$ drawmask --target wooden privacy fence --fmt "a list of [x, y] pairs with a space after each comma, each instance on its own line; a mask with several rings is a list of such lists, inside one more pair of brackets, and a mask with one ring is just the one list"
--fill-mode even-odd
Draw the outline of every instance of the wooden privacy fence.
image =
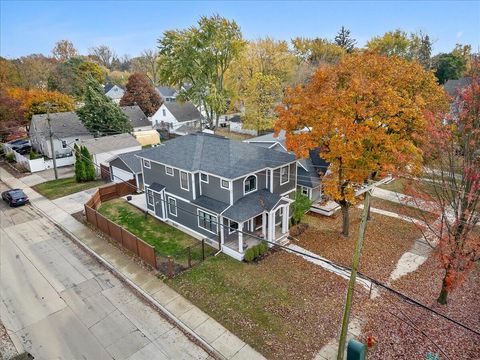
[[113, 199], [130, 194], [135, 192], [135, 181], [130, 181], [127, 183], [118, 183], [100, 187], [84, 205], [86, 218], [88, 222], [129, 250], [133, 252], [148, 264], [157, 269], [157, 262], [155, 248], [134, 235], [120, 226], [111, 221], [99, 213], [97, 210], [103, 201], [107, 201]]

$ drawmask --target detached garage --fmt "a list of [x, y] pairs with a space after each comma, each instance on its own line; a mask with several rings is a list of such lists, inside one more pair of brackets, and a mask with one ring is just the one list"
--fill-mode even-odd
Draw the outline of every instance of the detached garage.
[[109, 165], [110, 169], [111, 181], [118, 183], [134, 179], [136, 180], [137, 187], [141, 190], [143, 190], [143, 178], [140, 159], [134, 156], [142, 151], [139, 151], [135, 151], [118, 155], [117, 157], [110, 161]]

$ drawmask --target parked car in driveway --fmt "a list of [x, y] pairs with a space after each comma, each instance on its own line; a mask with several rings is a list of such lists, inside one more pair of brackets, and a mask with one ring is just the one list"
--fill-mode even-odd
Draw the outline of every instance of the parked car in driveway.
[[29, 201], [28, 196], [20, 189], [12, 189], [6, 191], [1, 194], [3, 200], [8, 203], [11, 207], [15, 206], [19, 206], [27, 204]]
[[19, 150], [24, 148], [29, 147], [31, 148], [31, 144], [30, 140], [26, 139], [21, 139], [23, 140], [16, 140], [9, 143], [12, 150]]

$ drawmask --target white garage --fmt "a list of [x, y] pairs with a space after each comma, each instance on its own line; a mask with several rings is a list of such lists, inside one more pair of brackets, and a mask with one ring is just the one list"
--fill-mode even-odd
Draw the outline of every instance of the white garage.
[[142, 151], [139, 151], [135, 151], [122, 154], [119, 155], [110, 161], [109, 165], [110, 169], [111, 180], [117, 183], [130, 180], [135, 179], [139, 192], [143, 190], [143, 175], [142, 173], [140, 159], [134, 156]]

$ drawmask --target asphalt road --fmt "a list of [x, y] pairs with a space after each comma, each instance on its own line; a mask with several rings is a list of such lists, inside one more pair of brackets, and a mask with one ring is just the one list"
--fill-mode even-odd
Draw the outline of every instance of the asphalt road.
[[[38, 359], [136, 359], [208, 359], [208, 354], [146, 304], [94, 259], [79, 248], [52, 223], [29, 205], [18, 208], [10, 208], [0, 199], [0, 319], [18, 350], [28, 351]], [[7, 188], [0, 182], [0, 192]]]

